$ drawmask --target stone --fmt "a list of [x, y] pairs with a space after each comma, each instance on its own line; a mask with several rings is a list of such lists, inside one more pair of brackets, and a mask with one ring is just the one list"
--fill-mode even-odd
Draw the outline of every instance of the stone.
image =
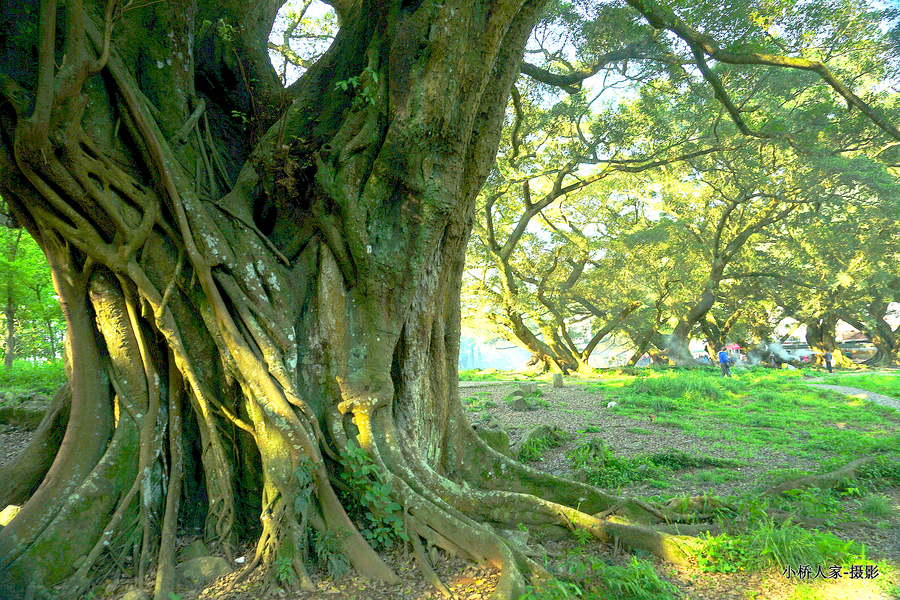
[[0, 406], [0, 423], [5, 423], [11, 425], [33, 430], [37, 428], [45, 416], [48, 404], [44, 402], [34, 401], [28, 401], [20, 404]]
[[182, 561], [186, 561], [197, 558], [208, 556], [210, 556], [210, 552], [201, 540], [196, 540], [181, 551], [180, 557]]
[[0, 525], [5, 526], [9, 524], [12, 520], [18, 513], [20, 511], [21, 507], [17, 505], [7, 505], [0, 513]]
[[513, 411], [521, 411], [530, 410], [526, 400], [526, 393], [522, 390], [514, 390], [506, 399]]
[[547, 552], [539, 543], [532, 546], [529, 543], [530, 532], [526, 530], [501, 530], [497, 533], [507, 541], [512, 548], [528, 556], [533, 557], [541, 556]]
[[558, 373], [557, 373], [553, 375], [553, 387], [556, 388], [560, 388], [564, 387], [564, 383], [562, 374]]
[[508, 456], [512, 456], [510, 450], [510, 442], [508, 433], [501, 428], [489, 427], [479, 427], [475, 430], [485, 443], [496, 451]]
[[178, 565], [177, 570], [180, 577], [186, 587], [197, 588], [201, 588], [209, 584], [218, 578], [231, 572], [231, 568], [228, 562], [222, 557], [206, 556], [191, 559], [183, 562]]
[[120, 600], [149, 600], [147, 593], [142, 590], [132, 590], [127, 592], [122, 596]]
[[533, 382], [523, 382], [519, 384], [520, 389], [527, 395], [536, 395], [538, 392], [538, 385]]

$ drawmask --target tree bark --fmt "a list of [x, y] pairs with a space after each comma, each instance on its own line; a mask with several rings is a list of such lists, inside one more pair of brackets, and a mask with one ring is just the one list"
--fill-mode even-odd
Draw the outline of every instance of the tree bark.
[[5, 351], [4, 368], [8, 370], [12, 368], [16, 347], [16, 340], [15, 317], [16, 307], [11, 296], [8, 296], [4, 309], [4, 315], [6, 322]]

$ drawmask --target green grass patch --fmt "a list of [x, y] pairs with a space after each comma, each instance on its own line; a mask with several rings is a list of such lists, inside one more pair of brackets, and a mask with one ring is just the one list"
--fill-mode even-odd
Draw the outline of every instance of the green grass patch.
[[827, 378], [827, 384], [854, 387], [886, 395], [895, 398], [900, 398], [900, 375], [887, 375], [872, 374], [870, 375], [841, 375]]
[[532, 375], [515, 371], [502, 371], [494, 369], [486, 369], [484, 370], [472, 369], [458, 371], [460, 381], [528, 381], [546, 379], [546, 376], [542, 374], [536, 374]]
[[[734, 378], [726, 379], [711, 371], [672, 369], [658, 371], [645, 369], [638, 376], [626, 377], [621, 375], [585, 385], [587, 390], [618, 402], [615, 413], [643, 420], [652, 414], [657, 426], [684, 430], [709, 440], [708, 444], [750, 460], [753, 456], [778, 452], [820, 462], [831, 460], [845, 463], [865, 455], [896, 455], [900, 446], [900, 412], [862, 403], [858, 399], [810, 387], [804, 383], [803, 371], [760, 369], [738, 370]], [[891, 384], [900, 377], [882, 376]], [[862, 376], [877, 382], [880, 376]]]
[[668, 449], [662, 453], [646, 454], [624, 457], [615, 455], [601, 438], [593, 438], [579, 444], [566, 454], [573, 468], [583, 470], [589, 483], [600, 487], [613, 488], [639, 482], [648, 482], [658, 487], [670, 487], [668, 480], [674, 472], [687, 469], [713, 467], [739, 467], [739, 462], [708, 457], [691, 455], [675, 449]]
[[548, 449], [560, 447], [569, 439], [570, 435], [565, 431], [555, 426], [542, 425], [529, 433], [520, 447], [517, 455], [517, 459], [523, 462], [533, 462], [541, 460], [544, 454]]
[[538, 587], [529, 586], [520, 598], [530, 600], [570, 600], [574, 598], [582, 598], [594, 600], [619, 600], [625, 598], [636, 600], [674, 600], [679, 597], [678, 588], [658, 576], [651, 562], [632, 556], [630, 562], [626, 566], [611, 565], [597, 557], [585, 556], [583, 549], [575, 549], [560, 561], [550, 566], [550, 570], [559, 577]]
[[833, 534], [808, 530], [788, 522], [779, 525], [769, 520], [762, 520], [751, 530], [742, 534], [724, 534], [708, 537], [697, 556], [700, 569], [707, 572], [731, 573], [748, 570], [762, 570], [773, 567], [783, 570], [789, 568], [796, 569], [798, 565], [825, 566], [833, 564], [847, 564], [865, 560], [864, 548], [856, 542], [842, 540]]
[[39, 362], [15, 361], [10, 369], [0, 369], [0, 390], [13, 394], [41, 393], [51, 395], [55, 393], [66, 381], [63, 362], [61, 360], [52, 362]]
[[897, 510], [893, 505], [890, 499], [880, 494], [869, 494], [860, 502], [859, 512], [868, 517], [874, 519], [889, 519], [897, 516]]

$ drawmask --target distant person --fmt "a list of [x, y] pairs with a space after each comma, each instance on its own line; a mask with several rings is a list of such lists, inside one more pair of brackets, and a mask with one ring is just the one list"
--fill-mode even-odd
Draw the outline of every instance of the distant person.
[[729, 357], [724, 347], [719, 349], [718, 356], [718, 361], [720, 366], [722, 377], [732, 377], [730, 370], [729, 364], [733, 362]]
[[833, 372], [832, 360], [833, 358], [831, 351], [825, 351], [824, 357], [825, 365], [829, 373]]

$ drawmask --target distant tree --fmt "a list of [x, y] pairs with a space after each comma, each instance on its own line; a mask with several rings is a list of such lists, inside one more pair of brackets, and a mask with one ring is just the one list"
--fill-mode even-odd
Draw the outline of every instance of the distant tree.
[[24, 229], [1, 226], [0, 231], [0, 282], [0, 302], [3, 308], [2, 315], [5, 327], [4, 366], [10, 368], [15, 357], [41, 357], [52, 359], [57, 357], [57, 347], [62, 329], [59, 305], [53, 294], [49, 267], [41, 251]]

